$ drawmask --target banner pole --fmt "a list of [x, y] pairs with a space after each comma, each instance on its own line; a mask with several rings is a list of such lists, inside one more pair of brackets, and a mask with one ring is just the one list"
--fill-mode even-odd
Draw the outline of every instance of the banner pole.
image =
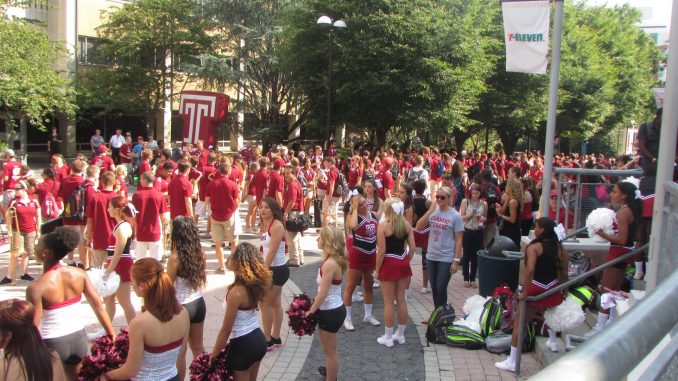
[[544, 156], [544, 168], [542, 186], [542, 193], [540, 201], [540, 210], [542, 210], [542, 215], [548, 216], [549, 201], [551, 189], [551, 182], [553, 170], [553, 165], [555, 134], [557, 110], [559, 81], [559, 77], [561, 58], [561, 39], [563, 19], [563, 12], [564, 0], [554, 0], [555, 7], [551, 59], [551, 68], [549, 88], [548, 113], [546, 129], [546, 134]]

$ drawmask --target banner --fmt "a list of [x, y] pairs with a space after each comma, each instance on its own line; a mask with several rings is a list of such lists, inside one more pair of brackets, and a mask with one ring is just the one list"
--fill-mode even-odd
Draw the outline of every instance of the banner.
[[211, 146], [216, 147], [216, 127], [218, 123], [226, 119], [228, 113], [229, 99], [227, 95], [214, 92], [192, 91], [185, 91], [181, 93], [180, 101], [179, 116], [183, 122], [183, 143], [197, 144], [198, 140], [203, 140], [205, 148]]
[[504, 1], [502, 5], [505, 35], [506, 53], [506, 71], [542, 74], [546, 74], [548, 52], [550, 2], [546, 1]]

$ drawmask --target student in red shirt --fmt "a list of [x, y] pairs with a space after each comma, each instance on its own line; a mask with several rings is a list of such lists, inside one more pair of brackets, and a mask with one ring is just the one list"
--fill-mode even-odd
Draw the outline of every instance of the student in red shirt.
[[338, 218], [337, 215], [338, 204], [340, 197], [337, 192], [339, 175], [339, 171], [335, 166], [335, 159], [332, 157], [327, 157], [323, 159], [323, 163], [327, 178], [327, 188], [325, 197], [323, 199], [322, 211], [323, 221], [323, 226], [329, 227], [330, 222], [336, 228]]
[[171, 179], [168, 185], [167, 191], [170, 205], [170, 219], [173, 219], [179, 216], [184, 216], [193, 217], [192, 197], [193, 191], [193, 187], [187, 177], [189, 171], [191, 167], [189, 162], [185, 160], [180, 160], [178, 164], [178, 174]]
[[[38, 199], [39, 205], [44, 205], [49, 194], [51, 194], [55, 201], [59, 191], [60, 183], [55, 182], [55, 174], [52, 168], [48, 167], [43, 170], [42, 174], [43, 182], [38, 185], [36, 192]], [[50, 206], [57, 214], [61, 214], [61, 211], [63, 211], [63, 204], [56, 201], [55, 205]], [[54, 218], [50, 216], [46, 216], [47, 210], [41, 210], [42, 215], [43, 219]]]
[[222, 247], [223, 241], [229, 241], [231, 253], [235, 252], [237, 244], [237, 237], [235, 234], [235, 215], [238, 211], [239, 199], [239, 191], [236, 184], [228, 178], [231, 168], [229, 164], [223, 163], [219, 167], [219, 172], [221, 176], [210, 183], [207, 188], [205, 202], [210, 206], [211, 214], [211, 229], [212, 237], [215, 243], [215, 252], [218, 262], [218, 268], [215, 273], [221, 274], [225, 274]]
[[217, 171], [214, 165], [217, 156], [213, 153], [210, 153], [207, 157], [207, 163], [201, 167], [202, 175], [198, 181], [198, 199], [195, 206], [194, 215], [194, 220], [197, 224], [200, 217], [207, 220], [208, 224], [208, 232], [210, 229], [209, 209], [205, 201], [205, 197], [207, 186], [214, 178]]
[[266, 189], [268, 182], [268, 176], [269, 178], [268, 169], [269, 159], [266, 157], [262, 157], [259, 161], [260, 168], [255, 174], [252, 181], [255, 189], [256, 203], [257, 207], [259, 206], [265, 195]]
[[255, 228], [256, 224], [256, 191], [254, 181], [253, 181], [255, 173], [259, 170], [259, 165], [256, 161], [249, 164], [244, 186], [243, 191], [246, 195], [246, 200], [248, 204], [248, 209], [247, 214], [245, 220], [245, 231], [250, 232]]
[[352, 156], [350, 166], [348, 173], [347, 179], [349, 188], [353, 188], [361, 184], [363, 173], [361, 159], [359, 156]]
[[168, 199], [168, 187], [170, 180], [170, 178], [174, 170], [173, 163], [164, 163], [160, 171], [158, 171], [159, 175], [157, 175], [154, 185], [155, 189], [162, 193], [165, 198]]
[[115, 167], [114, 162], [112, 158], [106, 155], [108, 148], [104, 145], [100, 145], [98, 149], [99, 154], [95, 156], [91, 159], [90, 164], [98, 166], [101, 170], [102, 173], [109, 171], [114, 171]]
[[[28, 255], [33, 253], [34, 245], [38, 234], [37, 230], [41, 223], [40, 207], [37, 201], [29, 198], [27, 191], [28, 186], [25, 181], [21, 180], [15, 184], [15, 198], [11, 200], [8, 206], [8, 210], [3, 217], [11, 226], [12, 234], [11, 238], [13, 251], [9, 255], [18, 256], [21, 258], [21, 275], [20, 279], [28, 281], [35, 280], [27, 273], [28, 259]], [[15, 272], [14, 266], [9, 266], [7, 276], [0, 281], [0, 285], [12, 283]], [[10, 215], [9, 208], [14, 208], [15, 217]], [[23, 241], [23, 247], [21, 247], [21, 241]]]
[[120, 196], [113, 190], [116, 180], [113, 172], [106, 172], [99, 178], [104, 189], [93, 194], [88, 200], [86, 213], [87, 219], [87, 224], [85, 232], [86, 243], [93, 248], [93, 266], [98, 267], [102, 267], [106, 259], [106, 251], [108, 247], [108, 239], [117, 221], [107, 214], [108, 205], [114, 197]]
[[[284, 215], [284, 221], [288, 220], [292, 216], [297, 216], [301, 213], [304, 203], [304, 197], [301, 185], [297, 179], [297, 172], [296, 167], [289, 165], [285, 167], [285, 177], [286, 185], [284, 197], [285, 203], [283, 207]], [[298, 267], [304, 263], [304, 254], [300, 239], [300, 232], [285, 231], [286, 241], [288, 246], [289, 256], [289, 266], [294, 267]]]
[[242, 186], [244, 177], [242, 168], [241, 166], [242, 160], [239, 155], [235, 155], [237, 156], [232, 159], [231, 168], [231, 172], [229, 176], [230, 179], [235, 182], [239, 189]]
[[304, 205], [304, 213], [309, 214], [312, 201], [315, 191], [315, 184], [314, 180], [316, 175], [316, 171], [312, 168], [311, 164], [311, 160], [308, 158], [303, 158], [303, 168], [296, 177], [303, 176], [306, 181], [308, 185], [308, 190], [305, 196]]
[[168, 167], [164, 164], [171, 164], [172, 169], [172, 173], [177, 166], [177, 164], [172, 160], [171, 159], [172, 155], [170, 150], [168, 149], [164, 149], [160, 151], [160, 156], [156, 171], [156, 177], [158, 176], [162, 170]]
[[141, 153], [141, 160], [138, 167], [137, 172], [139, 178], [146, 172], [152, 171], [151, 170], [150, 162], [153, 156], [153, 151], [149, 149], [144, 149]]
[[[71, 175], [63, 180], [56, 195], [57, 202], [63, 205], [67, 203], [70, 196], [85, 180], [83, 176], [83, 173], [87, 165], [86, 162], [79, 160], [75, 160], [71, 165]], [[78, 251], [80, 260], [85, 266], [87, 268], [89, 264], [86, 246], [84, 240], [81, 240], [78, 245]], [[78, 221], [70, 220], [64, 217], [63, 220], [63, 224], [67, 226], [74, 226], [78, 228], [80, 234], [82, 234], [87, 221]], [[73, 261], [73, 254], [71, 251], [68, 255], [68, 260]], [[92, 188], [91, 184], [87, 189]]]
[[204, 141], [202, 140], [198, 140], [196, 148], [196, 151], [192, 154], [198, 158], [198, 162], [197, 169], [201, 171], [202, 171], [203, 167], [208, 164], [208, 158], [210, 154], [210, 150], [205, 148], [204, 145]]
[[282, 205], [282, 197], [284, 186], [284, 181], [281, 174], [281, 170], [282, 168], [279, 161], [275, 159], [272, 169], [269, 174], [266, 197], [272, 198]]
[[[116, 167], [115, 171], [116, 177], [116, 183], [113, 189], [121, 196], [128, 198], [129, 194], [129, 190], [126, 183], [127, 177], [127, 167], [123, 164], [121, 164]], [[122, 155], [121, 160], [122, 162]], [[121, 151], [122, 153], [122, 148]]]
[[390, 166], [384, 164], [374, 178], [378, 181], [377, 185], [380, 185], [378, 192], [381, 199], [387, 199], [393, 196], [393, 190], [394, 182], [392, 177], [390, 173]]
[[69, 166], [65, 165], [63, 156], [60, 154], [54, 154], [51, 159], [51, 166], [55, 173], [55, 179], [58, 183], [62, 182], [65, 178], [69, 176], [71, 171]]
[[16, 181], [20, 180], [20, 172], [22, 165], [21, 163], [15, 160], [15, 154], [13, 150], [7, 149], [4, 154], [5, 162], [3, 165], [3, 178], [2, 187], [3, 191], [2, 208], [2, 214], [9, 203], [14, 197], [14, 186]]
[[131, 165], [132, 159], [132, 139], [130, 135], [125, 138], [125, 143], [121, 146], [119, 151], [120, 159], [120, 164], [123, 165], [129, 169]]
[[137, 260], [146, 257], [151, 257], [161, 261], [163, 254], [162, 227], [167, 225], [169, 221], [169, 212], [163, 195], [153, 187], [155, 176], [150, 172], [146, 172], [140, 179], [140, 186], [132, 197], [132, 203], [137, 211], [135, 235], [136, 240], [135, 247], [135, 253]]

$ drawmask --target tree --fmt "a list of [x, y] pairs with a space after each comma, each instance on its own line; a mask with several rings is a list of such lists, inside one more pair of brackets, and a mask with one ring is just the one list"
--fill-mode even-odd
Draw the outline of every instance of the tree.
[[304, 110], [309, 113], [311, 123], [320, 136], [325, 136], [324, 121], [326, 116], [328, 75], [327, 65], [330, 46], [328, 32], [317, 27], [315, 23], [319, 15], [326, 14], [345, 20], [349, 29], [344, 32], [333, 32], [334, 81], [332, 125], [345, 123], [372, 131], [380, 145], [384, 144], [387, 131], [393, 127], [416, 132], [431, 141], [474, 123], [468, 117], [484, 88], [485, 78], [490, 72], [492, 62], [486, 55], [487, 47], [494, 42], [485, 36], [484, 25], [489, 25], [492, 13], [483, 10], [481, 1], [448, 0], [435, 2], [419, 0], [346, 1], [329, 4], [320, 0], [308, 0], [289, 12], [283, 57], [295, 87], [305, 97]]
[[140, 0], [117, 9], [106, 12], [107, 21], [98, 28], [98, 33], [105, 41], [97, 51], [111, 66], [87, 71], [79, 82], [83, 103], [90, 107], [100, 107], [107, 113], [117, 109], [127, 112], [139, 111], [144, 114], [149, 131], [155, 124], [156, 118], [172, 95], [173, 85], [191, 80], [181, 66], [184, 61], [191, 61], [210, 48], [211, 38], [207, 33], [208, 21], [201, 15], [201, 9], [196, 2], [181, 0]]
[[53, 70], [53, 66], [65, 53], [57, 44], [50, 41], [43, 29], [19, 19], [10, 19], [5, 16], [4, 9], [0, 9], [0, 63], [0, 119], [4, 119], [9, 128], [14, 126], [14, 118], [18, 115], [26, 117], [29, 123], [33, 126], [45, 130], [45, 123], [51, 115], [60, 114], [72, 116], [77, 108], [74, 102], [74, 92], [66, 79], [62, 78]]

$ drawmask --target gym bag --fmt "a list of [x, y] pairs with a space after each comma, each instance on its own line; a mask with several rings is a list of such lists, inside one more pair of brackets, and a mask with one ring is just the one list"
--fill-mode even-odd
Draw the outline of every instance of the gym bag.
[[482, 336], [486, 337], [496, 330], [500, 328], [502, 320], [502, 315], [503, 309], [500, 301], [498, 297], [494, 297], [489, 299], [484, 305], [483, 310], [480, 316], [479, 321]]
[[446, 342], [444, 328], [449, 325], [452, 325], [456, 318], [455, 312], [452, 306], [448, 304], [437, 307], [431, 314], [428, 321], [426, 332], [427, 346], [430, 341], [437, 344], [443, 344]]
[[449, 325], [443, 328], [445, 335], [445, 343], [450, 346], [472, 350], [483, 348], [485, 344], [483, 337], [478, 333], [471, 329], [463, 326]]

